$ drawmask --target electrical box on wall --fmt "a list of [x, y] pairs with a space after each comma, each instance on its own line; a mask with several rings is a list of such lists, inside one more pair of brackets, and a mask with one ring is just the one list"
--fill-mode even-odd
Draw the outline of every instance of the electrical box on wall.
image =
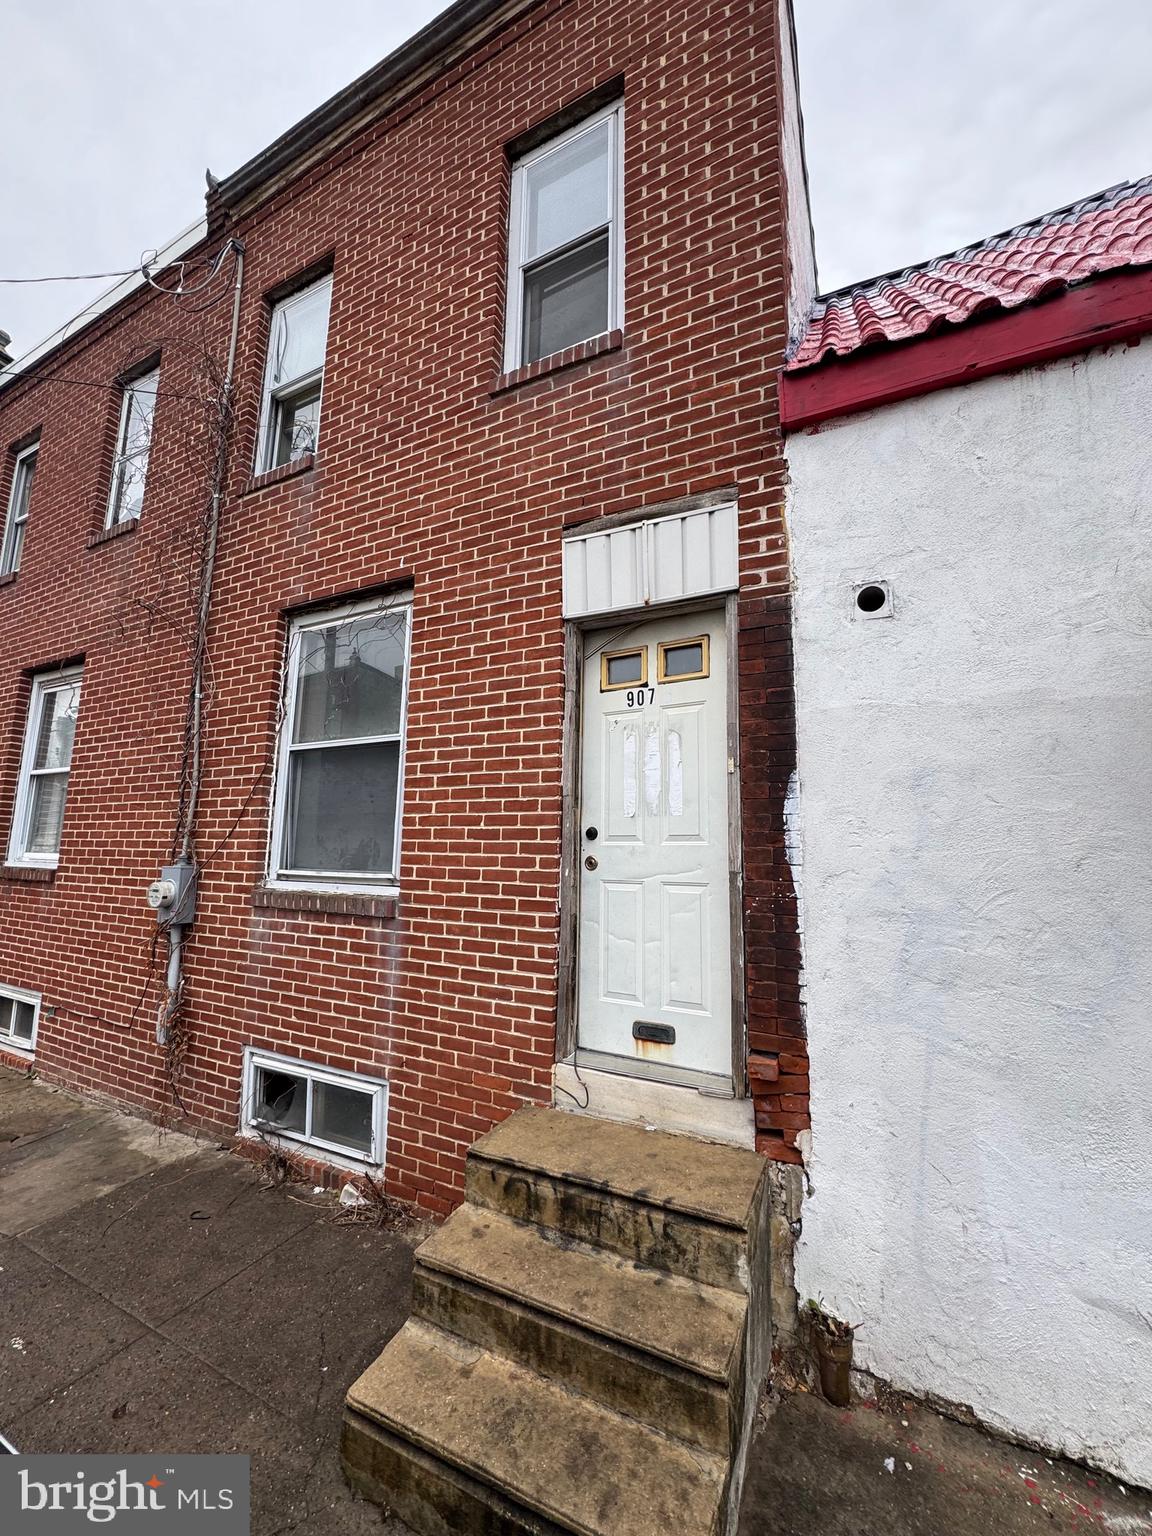
[[890, 618], [894, 616], [894, 600], [889, 581], [871, 581], [858, 584], [853, 589], [852, 617], [860, 620]]
[[162, 868], [159, 878], [153, 881], [147, 889], [146, 896], [148, 904], [156, 913], [157, 919], [171, 925], [177, 924], [181, 925], [191, 922], [195, 909], [197, 870], [192, 864], [177, 864]]

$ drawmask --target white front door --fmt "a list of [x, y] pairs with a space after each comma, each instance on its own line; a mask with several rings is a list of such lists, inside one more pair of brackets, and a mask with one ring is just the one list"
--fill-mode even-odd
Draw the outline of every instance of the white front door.
[[580, 841], [581, 894], [578, 1035], [580, 1056], [587, 1064], [676, 1078], [687, 1072], [731, 1079], [732, 1035], [728, 837], [726, 640], [723, 613], [662, 619], [585, 636]]

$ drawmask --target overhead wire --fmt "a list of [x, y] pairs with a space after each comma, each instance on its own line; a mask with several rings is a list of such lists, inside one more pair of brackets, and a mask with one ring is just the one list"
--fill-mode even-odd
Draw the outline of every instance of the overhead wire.
[[79, 281], [92, 281], [126, 277], [134, 275], [140, 271], [140, 267], [125, 270], [94, 273], [46, 275], [31, 277], [12, 277], [0, 276], [0, 284], [34, 284]]

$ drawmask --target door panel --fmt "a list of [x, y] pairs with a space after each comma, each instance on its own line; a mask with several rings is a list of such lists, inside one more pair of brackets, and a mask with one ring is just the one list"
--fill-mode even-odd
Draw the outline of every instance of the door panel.
[[[723, 614], [642, 622], [633, 627], [589, 635], [585, 641], [580, 845], [581, 895], [578, 1037], [580, 1049], [620, 1060], [621, 1070], [642, 1061], [646, 1075], [665, 1066], [671, 1078], [685, 1070], [731, 1078], [732, 1026], [729, 912], [726, 647]], [[607, 667], [602, 656], [639, 648], [644, 651], [642, 672], [630, 662], [627, 676], [644, 676], [644, 684], [618, 686], [623, 666]]]
[[641, 885], [601, 882], [601, 931], [602, 949], [601, 968], [602, 994], [603, 999], [639, 1004], [643, 1001], [643, 890]]
[[642, 836], [638, 810], [640, 790], [640, 722], [623, 709], [605, 712], [602, 721], [603, 767], [600, 781], [604, 787], [604, 805], [601, 834], [605, 842], [622, 842], [636, 844]]
[[698, 885], [672, 884], [665, 882], [662, 886], [663, 910], [662, 950], [663, 954], [663, 1005], [665, 1009], [687, 1010], [705, 1014], [709, 1011], [708, 981], [709, 973], [707, 950], [710, 924], [709, 904], [711, 895], [706, 887]]
[[707, 821], [708, 797], [707, 764], [702, 755], [704, 723], [700, 706], [668, 708], [664, 713], [665, 747], [667, 766], [667, 793], [665, 827], [665, 841], [681, 843], [690, 842], [706, 843], [708, 838]]

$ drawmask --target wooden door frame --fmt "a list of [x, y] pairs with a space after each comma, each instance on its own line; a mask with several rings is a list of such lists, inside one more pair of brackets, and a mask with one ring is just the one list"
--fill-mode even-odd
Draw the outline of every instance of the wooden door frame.
[[677, 602], [564, 621], [564, 697], [561, 768], [562, 778], [562, 808], [557, 989], [556, 1060], [572, 1059], [578, 1044], [578, 1020], [581, 816], [580, 794], [583, 740], [583, 661], [586, 634], [592, 631], [628, 628], [665, 618], [723, 610], [726, 642], [726, 679], [730, 949], [732, 1020], [732, 1079], [735, 1098], [747, 1098], [747, 1010], [744, 945], [742, 827], [739, 738], [738, 592]]

